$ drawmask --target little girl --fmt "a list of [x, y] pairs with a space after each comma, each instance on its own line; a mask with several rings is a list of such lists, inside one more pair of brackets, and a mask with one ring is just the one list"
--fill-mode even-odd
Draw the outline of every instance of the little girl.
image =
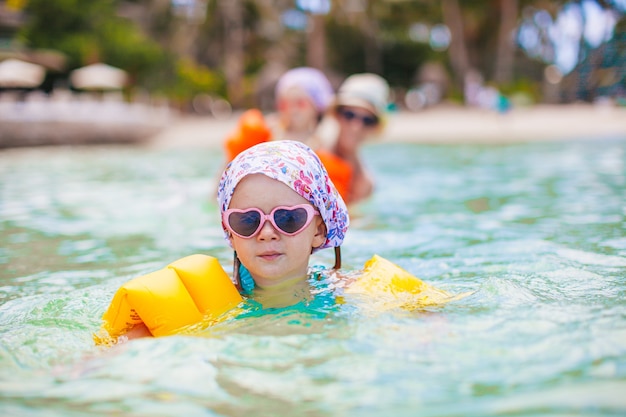
[[309, 296], [307, 280], [309, 258], [313, 252], [326, 248], [335, 247], [335, 269], [340, 267], [340, 247], [348, 227], [349, 218], [346, 206], [316, 154], [309, 147], [299, 142], [287, 140], [261, 143], [239, 154], [226, 168], [220, 180], [217, 196], [226, 240], [235, 252], [235, 268], [234, 275], [238, 285], [243, 292], [249, 292], [256, 287], [254, 299], [267, 307], [280, 307], [294, 303]]
[[[303, 302], [316, 301], [326, 305], [327, 297], [313, 297], [313, 293], [320, 293], [308, 276], [311, 253], [326, 248], [335, 248], [335, 271], [341, 267], [340, 249], [349, 225], [348, 210], [317, 155], [308, 147], [300, 142], [286, 140], [261, 143], [241, 152], [228, 164], [221, 177], [217, 195], [225, 238], [235, 252], [234, 278], [240, 292], [247, 294], [264, 309], [284, 308]], [[358, 276], [334, 276], [341, 281], [341, 287], [357, 300], [361, 297], [380, 311], [396, 307], [414, 309], [427, 305], [439, 304], [454, 299], [449, 294], [430, 286], [384, 259], [374, 256]], [[176, 285], [172, 287], [169, 278], [175, 273], [169, 269], [153, 282], [144, 276], [142, 281], [126, 288], [139, 289], [149, 306], [148, 310], [154, 329], [180, 312], [171, 299], [177, 298]], [[136, 315], [142, 320], [123, 334], [129, 339], [152, 335], [142, 314], [129, 306], [130, 320], [136, 320]], [[213, 290], [208, 285], [215, 277], [203, 276], [193, 285], [202, 287], [203, 294]], [[120, 309], [113, 303], [105, 315], [117, 321]], [[228, 287], [236, 296], [236, 303], [240, 298], [229, 279], [220, 268]], [[212, 293], [226, 300], [220, 291]]]

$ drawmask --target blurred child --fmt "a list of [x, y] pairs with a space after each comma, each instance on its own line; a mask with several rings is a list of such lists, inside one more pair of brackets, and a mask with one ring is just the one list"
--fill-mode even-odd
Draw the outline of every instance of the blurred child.
[[298, 67], [288, 71], [281, 76], [275, 88], [275, 93], [277, 116], [272, 130], [274, 131], [273, 140], [280, 140], [286, 139], [300, 141], [314, 148], [318, 145], [314, 143], [316, 130], [333, 97], [334, 91], [327, 77], [320, 71], [314, 68], [306, 67]]
[[320, 147], [316, 131], [327, 109], [333, 98], [333, 89], [327, 77], [320, 71], [314, 68], [306, 67], [298, 67], [285, 72], [280, 78], [275, 88], [276, 112], [265, 117], [259, 109], [249, 109], [242, 114], [238, 122], [236, 129], [225, 138], [224, 146], [227, 162], [231, 161], [238, 153], [256, 144], [272, 140], [295, 140], [306, 144], [314, 149]]
[[346, 198], [350, 191], [351, 177], [351, 166], [329, 150], [322, 148], [318, 129], [327, 109], [333, 98], [333, 90], [330, 83], [324, 74], [317, 69], [306, 67], [299, 67], [287, 71], [279, 80], [275, 88], [277, 113], [265, 117], [259, 109], [250, 109], [242, 114], [234, 131], [229, 134], [224, 143], [226, 162], [230, 162], [241, 152], [257, 144], [273, 140], [296, 140], [306, 144], [316, 151], [326, 168], [341, 196]]

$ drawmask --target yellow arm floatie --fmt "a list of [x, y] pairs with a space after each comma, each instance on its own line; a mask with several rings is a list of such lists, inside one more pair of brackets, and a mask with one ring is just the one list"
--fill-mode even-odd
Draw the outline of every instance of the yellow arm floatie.
[[[236, 288], [217, 260], [210, 256], [196, 254], [178, 260], [162, 269], [136, 278], [128, 282], [118, 289], [108, 309], [103, 316], [103, 328], [113, 340], [129, 331], [137, 324], [144, 323], [153, 336], [163, 336], [172, 334], [183, 327], [199, 322], [207, 315], [215, 318], [238, 305], [242, 299]], [[95, 339], [97, 344], [106, 342], [96, 335]]]
[[440, 305], [463, 297], [469, 294], [454, 295], [426, 283], [388, 260], [377, 255], [375, 255], [365, 263], [363, 273], [351, 284], [346, 288], [345, 293], [356, 295], [366, 301], [367, 306], [377, 311], [382, 311], [394, 308], [402, 308], [408, 310], [416, 310], [424, 307]]

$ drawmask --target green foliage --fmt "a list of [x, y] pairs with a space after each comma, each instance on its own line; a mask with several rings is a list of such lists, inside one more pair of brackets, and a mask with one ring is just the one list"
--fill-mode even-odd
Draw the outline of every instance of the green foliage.
[[159, 60], [163, 53], [161, 47], [154, 42], [148, 39], [136, 29], [133, 25], [126, 21], [114, 20], [109, 20], [102, 23], [99, 35], [99, 43], [102, 54], [111, 65], [119, 66], [132, 73], [142, 74], [150, 70]]
[[406, 37], [410, 26], [415, 23], [426, 23], [430, 24], [441, 23], [441, 6], [439, 1], [424, 0], [420, 1], [410, 0], [411, 1], [385, 2], [372, 2], [372, 14], [377, 22], [381, 31], [399, 38]]
[[[19, 37], [23, 44], [34, 49], [50, 49], [60, 51], [67, 56], [67, 72], [77, 67], [98, 61], [119, 67], [129, 72], [135, 84], [153, 92], [158, 91], [178, 101], [190, 100], [194, 95], [202, 92], [227, 97], [224, 77], [219, 71], [229, 54], [244, 54], [245, 79], [238, 81], [248, 97], [254, 97], [255, 79], [267, 63], [269, 51], [283, 49], [289, 66], [306, 65], [307, 33], [302, 31], [283, 30], [279, 39], [266, 29], [280, 24], [277, 19], [281, 11], [294, 7], [292, 0], [273, 2], [271, 11], [267, 3], [256, 0], [241, 0], [244, 43], [243, 51], [225, 50], [226, 41], [232, 32], [232, 22], [224, 18], [225, 0], [207, 2], [207, 18], [197, 32], [191, 31], [194, 43], [193, 59], [181, 60], [183, 53], [170, 49], [183, 26], [191, 23], [173, 14], [168, 1], [144, 0], [27, 0], [26, 7], [27, 23], [21, 28]], [[409, 39], [410, 28], [417, 23], [432, 26], [443, 22], [445, 5], [459, 5], [462, 17], [463, 39], [471, 66], [479, 68], [488, 81], [493, 74], [502, 7], [508, 4], [497, 0], [466, 0], [449, 3], [431, 0], [404, 0], [359, 2], [367, 7], [356, 12], [352, 0], [335, 0], [331, 11], [326, 18], [327, 64], [329, 71], [345, 75], [367, 71], [366, 57], [371, 67], [382, 68], [382, 74], [393, 87], [408, 88], [414, 85], [416, 73], [425, 61], [441, 61], [452, 74], [450, 51], [435, 52], [428, 45]], [[527, 58], [518, 55], [515, 60], [514, 81], [509, 85], [498, 87], [508, 94], [522, 93], [534, 98], [539, 95], [537, 85], [524, 80], [542, 80], [543, 62], [534, 65]], [[132, 2], [144, 7], [143, 28], [117, 15], [117, 7], [126, 2]], [[567, 0], [518, 0], [518, 15], [528, 6], [544, 8], [554, 16]], [[618, 60], [624, 56], [624, 42], [616, 42]], [[626, 19], [621, 18], [615, 33], [623, 33]], [[461, 90], [453, 90], [448, 93], [460, 95]], [[21, 5], [24, 0], [13, 0]]]
[[223, 96], [225, 93], [225, 81], [221, 75], [205, 66], [196, 63], [188, 59], [182, 59], [177, 61], [173, 69], [174, 70], [173, 77], [169, 81], [160, 83], [161, 88], [157, 88], [168, 97], [179, 103], [183, 103], [191, 99], [196, 95], [200, 93], [208, 93]]
[[[436, 54], [427, 45], [414, 42], [405, 37], [386, 41], [382, 45], [382, 65], [383, 71], [382, 75], [391, 85], [409, 88], [413, 83], [415, 74], [421, 65]], [[327, 23], [328, 50], [330, 66], [342, 74], [352, 74], [366, 71], [365, 62], [365, 55], [363, 46], [366, 42], [362, 32], [353, 26], [343, 25], [332, 20]]]
[[383, 49], [383, 75], [391, 85], [410, 88], [414, 83], [416, 73], [422, 65], [434, 55], [431, 49], [426, 45], [406, 40], [386, 43]]
[[29, 0], [26, 10], [30, 21], [20, 31], [20, 36], [30, 48], [54, 49], [64, 53], [68, 57], [67, 71], [87, 64], [100, 61], [126, 70], [139, 79], [153, 69], [162, 58], [163, 52], [159, 45], [147, 38], [131, 23], [115, 15], [116, 1], [110, 0]]
[[28, 18], [28, 22], [22, 29], [20, 35], [30, 47], [56, 49], [68, 55], [71, 64], [75, 66], [82, 64], [79, 57], [85, 47], [92, 49], [97, 47], [96, 36], [96, 31], [92, 29], [104, 15], [113, 15], [113, 10], [105, 10], [110, 6], [108, 1], [95, 1], [83, 2], [79, 0], [57, 0], [53, 1], [41, 0], [32, 0], [27, 3], [26, 11]]
[[363, 47], [365, 39], [362, 33], [356, 28], [352, 26], [341, 24], [334, 20], [328, 19], [326, 29], [328, 58], [330, 66], [340, 73], [345, 74], [349, 74], [361, 72], [365, 71], [365, 57]]

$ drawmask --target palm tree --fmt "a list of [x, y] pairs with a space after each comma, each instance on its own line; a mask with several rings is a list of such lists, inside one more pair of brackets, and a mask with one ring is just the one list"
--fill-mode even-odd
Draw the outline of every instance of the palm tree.
[[458, 86], [462, 86], [466, 75], [470, 69], [470, 65], [465, 36], [463, 17], [462, 11], [458, 0], [442, 0], [441, 4], [443, 20], [445, 24], [449, 29], [451, 34], [451, 42], [449, 48], [449, 60], [454, 73], [454, 78]]
[[245, 53], [244, 48], [243, 6], [241, 0], [231, 0], [225, 1], [223, 0], [219, 2], [219, 10], [223, 19], [224, 29], [223, 47], [224, 55], [223, 69], [226, 79], [228, 96], [232, 104], [236, 106], [240, 105], [243, 99], [244, 93], [243, 86]]
[[496, 55], [494, 73], [494, 80], [499, 84], [508, 84], [512, 81], [513, 75], [513, 68], [515, 52], [515, 46], [513, 40], [514, 32], [517, 26], [518, 10], [518, 0], [499, 0], [500, 12], [501, 20], [498, 34]]

